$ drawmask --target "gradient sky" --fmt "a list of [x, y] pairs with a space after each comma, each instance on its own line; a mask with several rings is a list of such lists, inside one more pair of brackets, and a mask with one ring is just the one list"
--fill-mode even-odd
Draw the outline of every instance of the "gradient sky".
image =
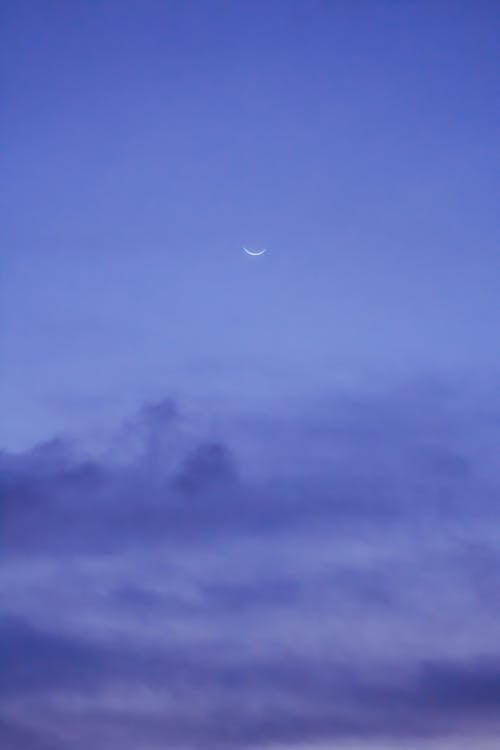
[[[500, 282], [498, 196], [498, 3], [486, 0], [357, 0], [70, 0], [4, 0], [0, 14], [2, 105], [0, 309], [0, 651], [0, 741], [14, 750], [234, 750], [406, 750], [491, 747], [500, 734], [499, 590]], [[242, 245], [268, 251], [258, 259], [244, 255]]]

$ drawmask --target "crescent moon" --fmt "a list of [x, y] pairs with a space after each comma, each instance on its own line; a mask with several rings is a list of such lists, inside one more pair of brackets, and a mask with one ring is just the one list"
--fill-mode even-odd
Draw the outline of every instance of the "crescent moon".
[[265, 248], [260, 251], [253, 251], [244, 247], [241, 249], [243, 249], [245, 253], [251, 256], [259, 256], [265, 253], [266, 251], [266, 249]]

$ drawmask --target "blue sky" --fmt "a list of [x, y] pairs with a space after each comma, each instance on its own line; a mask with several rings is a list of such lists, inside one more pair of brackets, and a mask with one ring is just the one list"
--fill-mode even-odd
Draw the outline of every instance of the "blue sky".
[[[498, 605], [494, 597], [500, 583], [498, 500], [500, 277], [498, 195], [498, 12], [494, 2], [361, 2], [286, 0], [39, 2], [7, 0], [2, 7], [1, 52], [4, 100], [0, 282], [0, 507], [3, 604], [0, 625], [11, 661], [0, 686], [0, 731], [15, 748], [202, 748], [343, 749], [458, 747], [458, 737], [483, 750], [500, 732], [491, 707], [499, 697]], [[247, 257], [241, 247], [268, 248], [262, 257]], [[53, 678], [44, 674], [47, 659], [58, 665]], [[220, 721], [230, 711], [233, 726]]]
[[[8, 117], [2, 128], [8, 147], [3, 169], [2, 296], [3, 441], [21, 448], [51, 431], [75, 425], [67, 402], [86, 400], [84, 428], [105, 419], [102, 395], [111, 391], [123, 414], [146, 398], [181, 389], [209, 400], [214, 391], [239, 390], [237, 397], [257, 408], [264, 393], [327, 388], [333, 369], [434, 370], [498, 366], [498, 226], [494, 204], [497, 108], [492, 88], [497, 71], [495, 15], [491, 3], [406, 3], [238, 2], [234, 3], [102, 2], [98, 10], [80, 2], [37, 4], [5, 4], [3, 49]], [[240, 252], [242, 244], [270, 249], [265, 258], [249, 259]]]

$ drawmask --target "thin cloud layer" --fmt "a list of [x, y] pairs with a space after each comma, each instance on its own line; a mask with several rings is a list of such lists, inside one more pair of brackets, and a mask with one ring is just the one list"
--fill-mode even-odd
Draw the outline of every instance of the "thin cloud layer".
[[[450, 742], [466, 734], [476, 748], [499, 733], [500, 659], [497, 630], [500, 613], [499, 488], [492, 449], [499, 436], [494, 405], [478, 392], [425, 382], [353, 396], [337, 395], [275, 423], [239, 420], [225, 437], [197, 439], [183, 428], [182, 408], [170, 400], [147, 406], [121, 430], [110, 450], [99, 456], [82, 455], [74, 441], [55, 438], [23, 454], [0, 455], [0, 585], [3, 592], [0, 625], [0, 738], [13, 748], [179, 748], [264, 748], [280, 744], [290, 748], [352, 740], [373, 748], [391, 739], [421, 743], [430, 738]], [[251, 476], [238, 449], [242, 429], [265, 446], [277, 462], [268, 476]]]

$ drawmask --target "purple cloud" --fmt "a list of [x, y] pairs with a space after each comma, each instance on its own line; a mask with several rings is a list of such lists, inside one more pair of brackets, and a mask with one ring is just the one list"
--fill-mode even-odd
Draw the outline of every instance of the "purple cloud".
[[[148, 406], [122, 430], [120, 455], [81, 456], [74, 441], [54, 439], [23, 454], [1, 456], [0, 494], [3, 615], [0, 621], [1, 651], [0, 704], [6, 727], [17, 726], [43, 736], [46, 729], [79, 750], [85, 741], [98, 750], [115, 742], [126, 750], [148, 743], [154, 748], [248, 748], [346, 740], [369, 744], [390, 738], [419, 742], [428, 736], [448, 741], [465, 733], [475, 743], [500, 731], [495, 708], [500, 702], [500, 657], [497, 634], [500, 558], [498, 543], [498, 485], [491, 467], [491, 443], [498, 435], [486, 409], [471, 409], [469, 397], [457, 398], [452, 389], [413, 386], [344, 401], [337, 396], [319, 411], [312, 408], [275, 430], [281, 450], [290, 450], [290, 470], [257, 477], [247, 474], [229, 427], [226, 441], [182, 434], [182, 410], [170, 401]], [[300, 467], [292, 459], [300, 435], [307, 449]], [[79, 726], [80, 746], [66, 727]]]

